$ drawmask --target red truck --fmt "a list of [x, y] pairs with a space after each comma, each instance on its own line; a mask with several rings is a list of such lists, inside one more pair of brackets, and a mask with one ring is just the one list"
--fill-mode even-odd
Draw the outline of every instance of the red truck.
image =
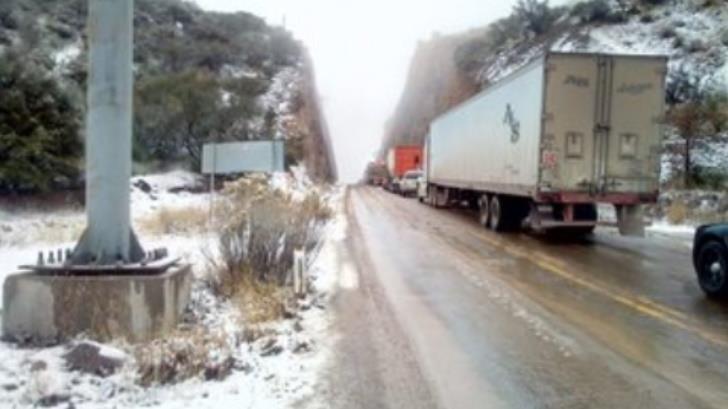
[[405, 174], [410, 171], [422, 169], [422, 155], [423, 151], [422, 146], [416, 145], [401, 145], [390, 149], [387, 156], [387, 168], [390, 178], [387, 188], [395, 192], [399, 192], [399, 183]]

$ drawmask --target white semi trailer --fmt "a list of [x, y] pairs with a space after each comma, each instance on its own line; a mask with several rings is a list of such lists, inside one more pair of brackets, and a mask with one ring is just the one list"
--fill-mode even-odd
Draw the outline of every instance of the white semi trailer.
[[661, 128], [663, 116], [667, 58], [658, 56], [633, 56], [550, 52], [433, 121], [426, 142], [424, 157], [425, 182], [418, 193], [422, 200], [439, 207], [465, 202], [479, 209], [481, 223], [497, 231], [512, 229], [527, 224], [536, 230], [566, 229], [581, 233], [591, 232], [597, 224], [597, 203], [614, 204], [621, 234], [644, 235], [642, 204], [654, 202], [658, 197]]

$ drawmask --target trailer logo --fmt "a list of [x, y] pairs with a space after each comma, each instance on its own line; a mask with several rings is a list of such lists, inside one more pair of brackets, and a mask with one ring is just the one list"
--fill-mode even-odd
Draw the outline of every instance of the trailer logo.
[[515, 144], [519, 141], [520, 137], [520, 122], [516, 118], [511, 104], [507, 104], [506, 111], [503, 122], [504, 124], [509, 126], [511, 131], [511, 142]]
[[653, 87], [653, 83], [633, 83], [631, 84], [627, 83], [623, 83], [617, 90], [618, 93], [624, 93], [632, 95], [638, 95], [642, 94], [647, 91], [651, 90]]
[[565, 79], [564, 84], [567, 85], [573, 85], [577, 87], [584, 88], [589, 87], [589, 79], [584, 77], [580, 77], [573, 75], [568, 75]]

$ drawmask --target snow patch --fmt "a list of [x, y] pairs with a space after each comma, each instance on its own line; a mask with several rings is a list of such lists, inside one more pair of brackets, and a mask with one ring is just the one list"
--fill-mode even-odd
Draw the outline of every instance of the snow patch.
[[[94, 343], [104, 356], [123, 360], [126, 364], [116, 373], [106, 378], [68, 371], [64, 356], [71, 344], [47, 349], [20, 348], [14, 344], [0, 343], [0, 407], [32, 406], [50, 402], [82, 408], [149, 407], [173, 408], [268, 407], [290, 407], [305, 399], [315, 398], [314, 390], [318, 377], [329, 360], [334, 341], [329, 335], [332, 317], [327, 309], [328, 298], [337, 290], [339, 264], [335, 247], [345, 238], [344, 190], [340, 188], [326, 195], [335, 213], [334, 219], [326, 227], [320, 254], [310, 254], [309, 276], [317, 290], [301, 302], [303, 306], [293, 319], [266, 324], [259, 329], [268, 335], [250, 343], [243, 341], [246, 325], [237, 307], [215, 296], [201, 278], [205, 277], [207, 262], [216, 255], [216, 236], [211, 233], [192, 236], [170, 235], [143, 237], [145, 247], [166, 246], [192, 264], [196, 277], [189, 309], [192, 321], [210, 334], [219, 334], [226, 344], [223, 348], [206, 351], [209, 362], [223, 361], [230, 354], [235, 363], [231, 375], [220, 381], [206, 381], [202, 375], [177, 384], [142, 387], [139, 383], [135, 347], [119, 342], [108, 344]], [[133, 214], [150, 215], [160, 206], [195, 206], [208, 201], [208, 193], [191, 193], [199, 187], [200, 176], [176, 170], [165, 174], [134, 177], [132, 181]], [[27, 241], [21, 246], [10, 247], [0, 243], [0, 274], [15, 270], [16, 265], [34, 261], [41, 242]], [[296, 167], [292, 175], [276, 175], [270, 184], [293, 194], [304, 195], [307, 190], [318, 189], [307, 177], [305, 169]], [[34, 225], [26, 221], [54, 215], [29, 210], [21, 213], [3, 212], [0, 227], [41, 231], [47, 227], [41, 223]], [[281, 348], [278, 354], [264, 355], [265, 345], [272, 341]], [[84, 223], [84, 214], [79, 210], [67, 210], [69, 217]], [[70, 244], [66, 242], [51, 241], [55, 245]]]
[[57, 67], [64, 68], [69, 64], [78, 58], [81, 54], [83, 47], [81, 40], [77, 41], [69, 44], [52, 54], [52, 58], [55, 63]]

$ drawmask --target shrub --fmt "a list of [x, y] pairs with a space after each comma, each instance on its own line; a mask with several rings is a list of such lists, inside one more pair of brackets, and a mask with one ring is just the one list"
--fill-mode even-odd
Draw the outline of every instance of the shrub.
[[[515, 14], [492, 23], [488, 32], [489, 42], [494, 47], [500, 47], [508, 43], [508, 42], [520, 39], [523, 31], [523, 23]], [[489, 45], [485, 50], [487, 51], [490, 47]]]
[[136, 362], [137, 382], [144, 387], [160, 384], [164, 385], [177, 383], [202, 376], [207, 380], [222, 380], [231, 374], [235, 361], [231, 346], [223, 334], [211, 333], [199, 327], [190, 332], [179, 332], [162, 339], [139, 345], [134, 351]]
[[668, 221], [672, 224], [680, 224], [684, 222], [687, 218], [688, 214], [688, 208], [684, 202], [680, 200], [674, 200], [669, 206], [666, 212], [666, 217]]
[[676, 35], [674, 38], [672, 46], [677, 49], [683, 48], [685, 44], [685, 40], [680, 35]]
[[552, 27], [556, 19], [556, 15], [549, 6], [548, 0], [519, 0], [514, 7], [513, 14], [520, 20], [524, 22], [527, 30], [537, 36], [544, 34]]
[[720, 34], [720, 39], [721, 43], [725, 46], [728, 46], [728, 28], [724, 28]]
[[0, 5], [0, 28], [4, 27], [11, 30], [16, 30], [20, 27], [21, 23], [20, 18], [18, 12], [13, 8], [18, 6], [11, 1]]
[[271, 191], [262, 180], [245, 179], [226, 186], [225, 192], [227, 207], [228, 222], [219, 232], [218, 247], [220, 257], [213, 267], [219, 273], [215, 288], [224, 295], [232, 296], [253, 283], [281, 285], [285, 283], [293, 265], [293, 254], [296, 249], [313, 250], [319, 241], [321, 224], [331, 216], [331, 211], [318, 193], [310, 193], [299, 201], [280, 191]]
[[670, 25], [665, 25], [659, 28], [659, 36], [664, 39], [674, 38], [677, 34], [675, 28]]
[[687, 50], [688, 52], [693, 53], [705, 51], [707, 50], [707, 47], [704, 41], [700, 39], [693, 39], [689, 44]]
[[655, 6], [665, 4], [670, 0], [639, 0], [640, 3], [644, 5], [651, 6]]
[[693, 169], [693, 173], [692, 180], [694, 188], [710, 190], [724, 190], [728, 182], [728, 174], [720, 169], [700, 166], [695, 166]]
[[645, 23], [651, 23], [655, 21], [655, 17], [651, 14], [649, 13], [647, 13], [640, 16], [640, 22]]
[[589, 0], [578, 3], [571, 9], [571, 15], [580, 19], [582, 23], [600, 22], [613, 23], [618, 23], [626, 20], [626, 15], [619, 9], [611, 7], [609, 0]]
[[[706, 70], [701, 67], [691, 67], [686, 64], [682, 64], [675, 69], [671, 70], [667, 78], [666, 91], [666, 101], [669, 105], [673, 105], [690, 101], [696, 101], [702, 98], [704, 92], [703, 81], [707, 74]], [[680, 38], [679, 35], [676, 40]]]

